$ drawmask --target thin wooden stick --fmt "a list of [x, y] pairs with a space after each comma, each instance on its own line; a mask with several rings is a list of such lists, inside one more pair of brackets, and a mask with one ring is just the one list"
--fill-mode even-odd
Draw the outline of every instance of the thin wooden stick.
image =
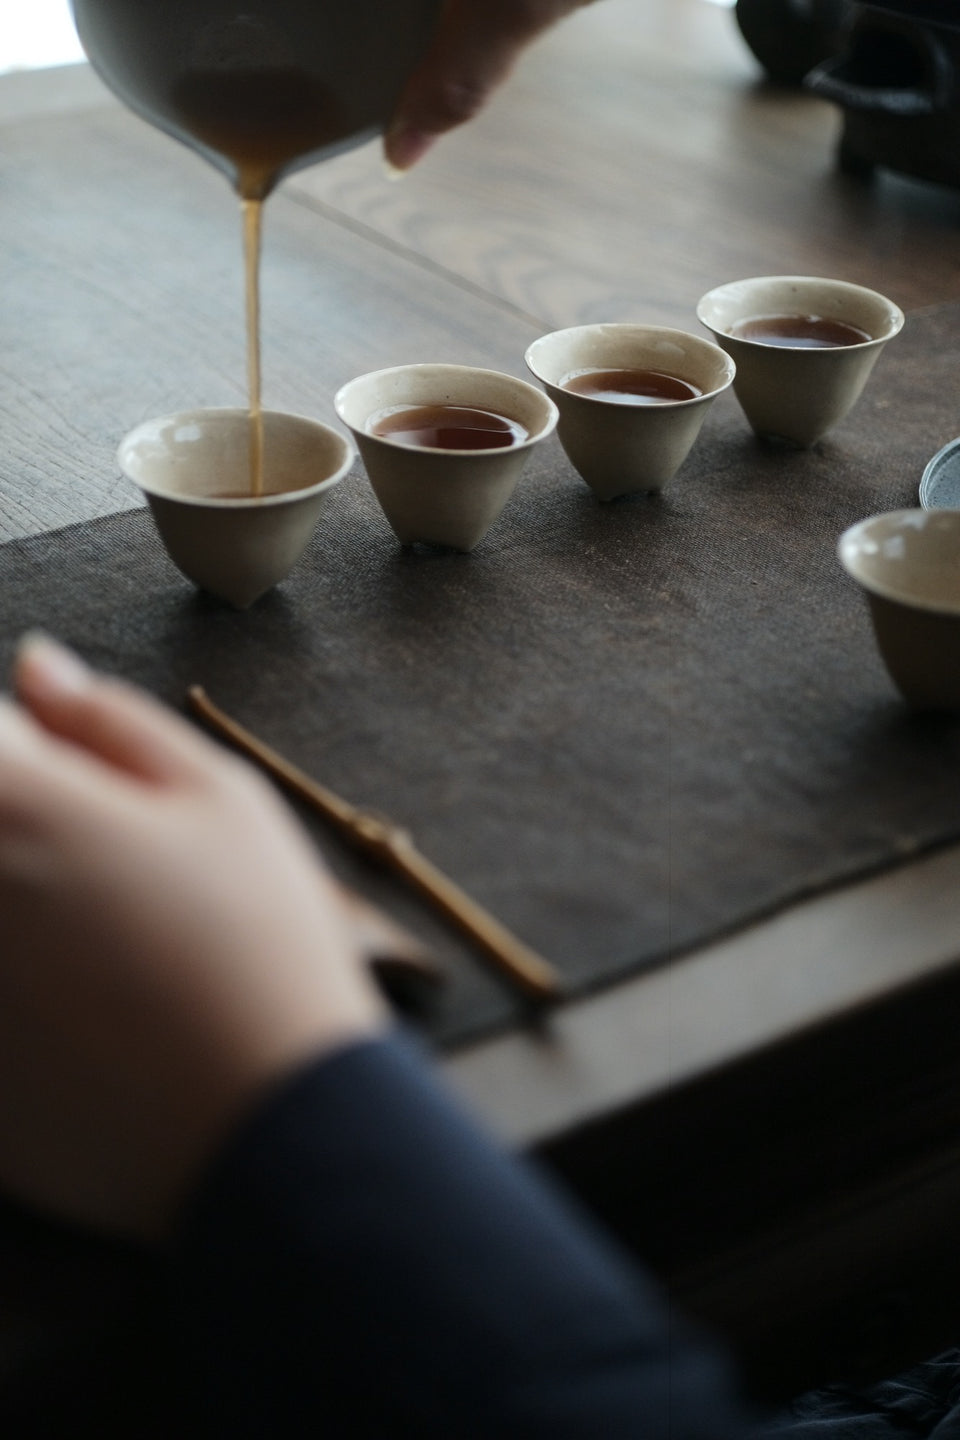
[[543, 1002], [559, 997], [560, 981], [552, 966], [518, 939], [458, 887], [417, 850], [410, 835], [391, 821], [353, 806], [305, 774], [216, 706], [200, 686], [192, 686], [187, 693], [190, 709], [212, 729], [260, 765], [289, 790], [339, 828], [358, 848], [403, 877], [461, 930], [495, 963], [503, 975], [532, 1000]]

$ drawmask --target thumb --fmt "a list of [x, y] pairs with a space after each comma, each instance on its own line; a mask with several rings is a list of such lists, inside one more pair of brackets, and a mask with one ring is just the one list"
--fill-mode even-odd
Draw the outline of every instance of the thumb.
[[440, 135], [470, 119], [480, 111], [495, 88], [506, 79], [523, 48], [554, 21], [583, 4], [586, 0], [444, 0], [430, 48], [405, 85], [383, 143], [388, 164], [401, 171], [411, 167]]

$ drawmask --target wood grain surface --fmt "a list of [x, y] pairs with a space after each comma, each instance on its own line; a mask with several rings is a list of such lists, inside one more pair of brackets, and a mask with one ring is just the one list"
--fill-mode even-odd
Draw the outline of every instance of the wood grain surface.
[[[955, 240], [960, 196], [885, 173], [868, 184], [837, 175], [834, 158], [838, 113], [821, 99], [766, 85], [728, 10], [692, 0], [662, 5], [605, 0], [577, 14], [530, 51], [484, 117], [441, 142], [417, 170], [398, 184], [386, 180], [376, 143], [291, 178], [268, 206], [263, 277], [265, 403], [330, 419], [336, 386], [366, 369], [409, 360], [458, 360], [523, 373], [523, 349], [546, 328], [599, 319], [644, 320], [698, 330], [693, 308], [703, 291], [724, 280], [757, 273], [825, 273], [879, 287], [908, 310], [960, 297]], [[0, 539], [26, 535], [139, 504], [114, 463], [115, 446], [127, 428], [152, 415], [187, 406], [243, 403], [245, 393], [239, 224], [235, 201], [218, 173], [102, 96], [81, 71], [4, 78], [0, 83], [0, 310], [5, 344], [0, 359]]]
[[[179, 146], [111, 105], [76, 119], [53, 116], [0, 132], [0, 202], [9, 221], [0, 237], [0, 311], [9, 341], [0, 357], [0, 404], [4, 441], [0, 455], [0, 537], [30, 534], [139, 504], [139, 498], [119, 476], [113, 453], [125, 430], [151, 416], [190, 407], [245, 404], [245, 362], [239, 208], [221, 177]], [[447, 278], [428, 278], [402, 254], [279, 194], [269, 205], [262, 272], [264, 404], [334, 421], [332, 398], [339, 384], [368, 369], [409, 360], [452, 360], [522, 371], [524, 348], [537, 333], [532, 325]]]
[[[543, 330], [593, 320], [642, 320], [695, 330], [698, 296], [723, 280], [769, 273], [824, 274], [872, 285], [912, 312], [960, 301], [960, 193], [883, 172], [864, 182], [838, 173], [839, 112], [817, 97], [766, 83], [727, 10], [698, 0], [598, 0], [532, 48], [483, 117], [445, 140], [401, 183], [387, 181], [375, 143], [290, 178], [268, 205], [263, 272], [264, 403], [332, 420], [335, 388], [366, 369], [413, 360], [463, 361], [524, 374], [523, 349]], [[762, 986], [723, 992], [724, 1004], [749, 1011], [743, 1059], [656, 1099], [591, 1100], [593, 1116], [572, 1133], [557, 1121], [542, 1154], [660, 1271], [675, 1295], [732, 1341], [755, 1387], [778, 1395], [850, 1369], [863, 1336], [876, 1342], [858, 1360], [874, 1375], [955, 1340], [954, 1230], [960, 1175], [954, 1132], [959, 1083], [951, 1022], [958, 1000], [957, 966], [940, 953], [945, 978], [865, 1007], [864, 997], [884, 987], [855, 915], [841, 932], [834, 969], [847, 972], [859, 944], [856, 992], [832, 1003], [834, 1019], [770, 1044], [771, 997]], [[239, 210], [222, 178], [189, 152], [124, 112], [83, 69], [0, 77], [0, 543], [139, 505], [113, 459], [122, 433], [147, 417], [183, 407], [243, 404], [245, 376]], [[48, 1362], [72, 1408], [95, 1349], [111, 1396], [121, 1371], [138, 1401], [146, 1383], [136, 1364], [152, 1353], [149, 1320], [125, 1260], [89, 1254], [31, 1222], [6, 1218], [0, 1313], [0, 1386]], [[622, 1005], [622, 1036], [674, 1073], [689, 1021], [680, 974], [654, 1013], [647, 996]], [[606, 1020], [581, 1043], [540, 1047], [543, 1080], [574, 1109], [615, 1042]], [[781, 978], [773, 954], [769, 992], [807, 999], [816, 986], [803, 958]], [[942, 916], [956, 887], [932, 881], [928, 908]], [[524, 1072], [498, 1064], [496, 1080], [505, 1093]], [[816, 946], [818, 933], [799, 919], [797, 950]]]
[[713, 285], [746, 275], [778, 273], [826, 274], [880, 288], [907, 309], [960, 297], [956, 242], [960, 197], [947, 190], [883, 173], [864, 184], [839, 175], [834, 161], [840, 111], [808, 93], [769, 85], [741, 38], [731, 11], [694, 0], [656, 6], [631, 0], [605, 0], [574, 15], [526, 56], [508, 87], [479, 120], [446, 139], [401, 183], [383, 187], [375, 147], [292, 177], [289, 191], [394, 242], [422, 260], [504, 299], [546, 328], [615, 318], [695, 327], [694, 304]]

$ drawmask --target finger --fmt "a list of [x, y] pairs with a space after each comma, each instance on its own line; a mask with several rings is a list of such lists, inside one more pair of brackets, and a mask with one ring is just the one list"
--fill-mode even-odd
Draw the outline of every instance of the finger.
[[445, 0], [429, 50], [406, 84], [384, 141], [386, 158], [393, 167], [403, 171], [418, 161], [437, 137], [475, 116], [495, 88], [506, 79], [522, 49], [557, 18], [578, 7], [582, 0]]
[[27, 711], [3, 696], [0, 700], [0, 868], [5, 868], [12, 848], [30, 843], [44, 826], [43, 818], [51, 809], [76, 813], [78, 798], [86, 802], [92, 798], [98, 805], [104, 799], [108, 788], [96, 783], [104, 774], [102, 765], [94, 765], [74, 747], [66, 745], [40, 727]]
[[37, 728], [30, 716], [5, 695], [0, 695], [0, 766], [11, 767], [33, 757], [36, 745]]
[[156, 783], [172, 783], [199, 779], [209, 769], [213, 747], [182, 720], [142, 692], [117, 681], [99, 677], [73, 653], [45, 636], [30, 635], [21, 643], [13, 672], [17, 697], [46, 730], [127, 774]]

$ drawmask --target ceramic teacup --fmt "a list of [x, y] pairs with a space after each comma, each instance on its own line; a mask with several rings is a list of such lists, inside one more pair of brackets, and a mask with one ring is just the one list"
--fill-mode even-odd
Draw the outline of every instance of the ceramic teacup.
[[[734, 281], [707, 292], [697, 306], [697, 317], [736, 362], [735, 392], [750, 425], [759, 436], [788, 442], [799, 448], [810, 448], [847, 415], [861, 394], [884, 345], [900, 331], [904, 322], [903, 312], [882, 294], [852, 283], [816, 277], [770, 276]], [[777, 320], [805, 321], [806, 335], [771, 338]], [[824, 344], [833, 321], [833, 343]], [[756, 337], [766, 326], [767, 338]], [[743, 327], [754, 334], [736, 334]]]
[[147, 421], [126, 435], [116, 454], [122, 473], [144, 493], [166, 551], [184, 576], [200, 588], [243, 609], [288, 575], [308, 544], [330, 489], [348, 472], [356, 453], [347, 437], [306, 416], [264, 411], [262, 496], [253, 496], [250, 457], [251, 423], [247, 410], [204, 409], [177, 413]]
[[[525, 361], [559, 409], [558, 436], [571, 463], [600, 501], [607, 501], [627, 494], [660, 492], [676, 474], [695, 442], [711, 404], [732, 382], [736, 366], [722, 349], [698, 336], [665, 327], [620, 323], [584, 325], [553, 332], [535, 341], [526, 351]], [[691, 397], [639, 404], [577, 393], [564, 386], [583, 372], [646, 371], [678, 381]]]
[[[468, 366], [444, 364], [411, 364], [368, 373], [346, 383], [335, 396], [335, 410], [355, 436], [373, 491], [400, 544], [426, 543], [468, 552], [480, 542], [509, 500], [532, 448], [552, 432], [557, 420], [556, 409], [538, 388], [507, 374]], [[521, 428], [517, 440], [500, 448], [464, 449], [409, 443], [371, 433], [374, 425], [389, 413], [401, 413], [406, 407], [466, 407], [494, 413]]]
[[918, 708], [960, 710], [960, 511], [917, 508], [888, 512], [869, 517], [845, 531], [838, 542], [840, 564], [866, 592], [878, 647], [891, 677], [905, 698]]

